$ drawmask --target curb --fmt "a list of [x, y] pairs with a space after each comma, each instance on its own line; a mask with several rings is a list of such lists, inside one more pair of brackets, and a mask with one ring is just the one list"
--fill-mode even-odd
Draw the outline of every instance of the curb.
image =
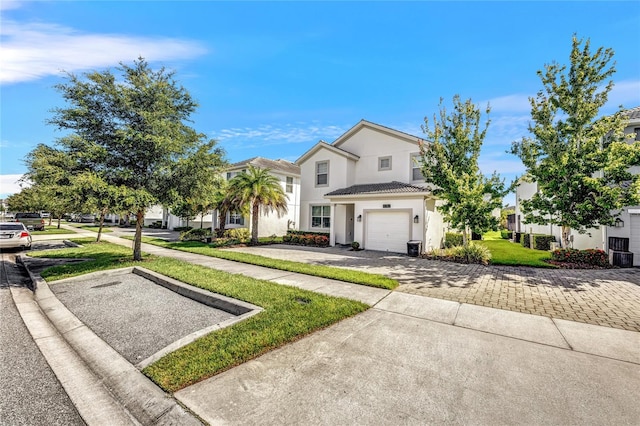
[[[24, 293], [15, 303], [23, 306], [20, 312], [37, 344], [40, 336], [34, 334], [33, 328], [38, 326], [29, 316], [34, 312], [40, 312], [40, 323], [46, 321], [55, 334], [59, 336], [58, 346], [67, 345], [69, 350], [62, 354], [72, 360], [75, 356], [88, 370], [85, 374], [91, 374], [95, 377], [93, 381], [105, 389], [98, 389], [97, 396], [108, 393], [120, 409], [118, 414], [112, 403], [111, 413], [120, 417], [104, 417], [109, 420], [104, 423], [104, 418], [96, 419], [94, 414], [98, 408], [88, 393], [94, 390], [74, 383], [75, 378], [59, 367], [62, 363], [53, 361], [49, 363], [57, 376], [61, 375], [64, 379], [59, 379], [82, 417], [89, 424], [191, 425], [202, 425], [201, 421], [185, 409], [172, 397], [163, 391], [111, 347], [96, 335], [63, 305], [55, 296], [44, 279], [27, 268], [22, 255], [18, 259], [29, 273], [35, 289], [30, 302]], [[30, 312], [24, 309], [25, 304], [31, 304]], [[125, 414], [131, 417], [127, 423]], [[59, 354], [52, 352], [51, 356]]]

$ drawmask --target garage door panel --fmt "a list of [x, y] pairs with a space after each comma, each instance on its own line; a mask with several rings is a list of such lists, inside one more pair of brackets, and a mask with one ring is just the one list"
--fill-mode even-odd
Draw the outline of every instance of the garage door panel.
[[410, 237], [410, 213], [405, 211], [387, 211], [383, 212], [371, 212], [367, 213], [367, 228], [365, 244], [365, 249], [372, 250], [396, 252], [402, 253], [406, 251], [406, 244]]
[[629, 251], [633, 252], [634, 254], [633, 262], [634, 266], [640, 266], [640, 215], [636, 214], [630, 214], [630, 234]]

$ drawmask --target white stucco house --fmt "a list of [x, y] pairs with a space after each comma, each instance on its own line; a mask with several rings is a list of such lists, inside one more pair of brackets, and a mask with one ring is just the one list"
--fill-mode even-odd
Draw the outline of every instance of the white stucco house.
[[423, 251], [440, 247], [444, 238], [445, 226], [441, 215], [436, 208], [441, 202], [433, 197], [426, 185], [418, 163], [419, 153], [419, 144], [424, 142], [421, 138], [367, 121], [362, 120], [330, 144], [321, 140], [295, 161], [300, 167], [301, 183], [299, 230], [330, 233], [330, 245], [360, 243], [361, 248], [372, 250], [406, 253], [408, 240], [421, 241]]
[[[225, 179], [230, 180], [239, 173], [245, 172], [250, 165], [260, 169], [269, 169], [270, 173], [278, 179], [288, 200], [288, 212], [279, 218], [276, 212], [267, 213], [261, 210], [258, 227], [259, 237], [267, 237], [273, 235], [282, 236], [290, 229], [297, 229], [297, 224], [300, 208], [300, 166], [282, 159], [272, 160], [261, 157], [255, 157], [230, 165], [224, 173]], [[235, 211], [227, 213], [224, 229], [243, 228], [251, 229], [251, 215], [243, 216], [240, 212]], [[213, 216], [212, 228], [220, 228], [217, 211]]]
[[[621, 211], [615, 226], [604, 226], [588, 229], [586, 234], [581, 234], [575, 230], [571, 230], [573, 248], [581, 249], [594, 248], [609, 251], [609, 237], [629, 238], [629, 251], [633, 253], [633, 266], [640, 266], [640, 206], [626, 206]], [[519, 232], [530, 232], [550, 235], [554, 235], [557, 241], [561, 241], [561, 227], [553, 225], [542, 225], [528, 224], [524, 222], [524, 214], [521, 207], [522, 200], [531, 198], [538, 189], [537, 182], [524, 182], [522, 179], [516, 189], [515, 229]], [[640, 106], [625, 111], [629, 121], [624, 134], [635, 134], [635, 136], [629, 139], [629, 142], [640, 141]], [[635, 166], [630, 169], [633, 174], [640, 174], [640, 166]]]

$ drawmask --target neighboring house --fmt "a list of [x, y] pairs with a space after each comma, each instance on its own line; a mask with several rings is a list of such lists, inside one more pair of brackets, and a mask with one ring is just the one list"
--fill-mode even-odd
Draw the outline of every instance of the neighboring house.
[[426, 186], [418, 163], [420, 138], [367, 121], [362, 120], [331, 144], [321, 141], [301, 156], [296, 162], [300, 167], [301, 179], [300, 229], [306, 231], [329, 232], [331, 245], [358, 243], [364, 249], [406, 253], [408, 240], [422, 241], [423, 251], [441, 247], [445, 231], [442, 217], [435, 207], [442, 202], [435, 199]]
[[[250, 159], [236, 163], [227, 168], [224, 174], [225, 179], [230, 180], [239, 173], [245, 172], [250, 165], [256, 168], [269, 169], [271, 174], [279, 180], [288, 199], [288, 212], [280, 218], [276, 212], [266, 214], [261, 210], [258, 227], [259, 237], [265, 237], [273, 235], [283, 236], [290, 229], [297, 229], [297, 224], [300, 207], [300, 166], [282, 159], [272, 160], [260, 157], [255, 157]], [[243, 216], [238, 210], [227, 213], [225, 225], [225, 229], [242, 228], [251, 228], [251, 215]], [[213, 227], [220, 228], [216, 211]]]
[[[609, 237], [629, 238], [629, 251], [634, 253], [634, 266], [640, 266], [640, 206], [627, 206], [622, 209], [615, 226], [602, 226], [587, 230], [587, 234], [581, 234], [572, 229], [571, 236], [573, 248], [581, 249], [594, 248], [609, 251]], [[557, 241], [561, 241], [561, 227], [552, 225], [542, 225], [528, 224], [524, 222], [524, 214], [521, 208], [521, 199], [530, 199], [537, 190], [537, 183], [525, 182], [521, 180], [516, 189], [516, 195], [515, 230], [519, 232], [529, 232], [554, 235]], [[640, 106], [626, 111], [629, 121], [624, 134], [635, 134], [635, 141], [640, 141]], [[632, 173], [640, 175], [640, 167], [636, 166], [631, 168]]]

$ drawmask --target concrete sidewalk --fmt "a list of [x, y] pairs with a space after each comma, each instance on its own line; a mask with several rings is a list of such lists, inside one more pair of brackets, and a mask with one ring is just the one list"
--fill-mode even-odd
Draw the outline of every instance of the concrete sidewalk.
[[[373, 309], [202, 382], [179, 391], [174, 396], [199, 417], [213, 424], [321, 424], [528, 423], [599, 424], [634, 423], [640, 416], [640, 389], [640, 333], [384, 290], [228, 261], [144, 244], [143, 251], [213, 268], [361, 301], [372, 305]], [[104, 240], [131, 247], [132, 242], [105, 233]]]

